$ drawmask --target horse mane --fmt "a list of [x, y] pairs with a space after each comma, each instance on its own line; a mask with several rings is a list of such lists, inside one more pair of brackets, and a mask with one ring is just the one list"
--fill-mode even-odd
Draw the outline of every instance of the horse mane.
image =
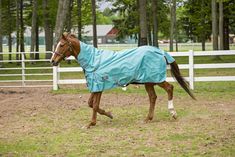
[[69, 34], [70, 37], [77, 38], [75, 34]]

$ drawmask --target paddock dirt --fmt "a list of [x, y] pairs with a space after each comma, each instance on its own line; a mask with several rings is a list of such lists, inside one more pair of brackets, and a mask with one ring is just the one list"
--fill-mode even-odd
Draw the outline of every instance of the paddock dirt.
[[[55, 94], [49, 89], [44, 88], [38, 89], [20, 88], [8, 89], [0, 89], [0, 141], [6, 141], [13, 140], [17, 134], [22, 135], [26, 135], [33, 134], [32, 130], [37, 124], [37, 120], [32, 123], [28, 124], [27, 121], [20, 121], [21, 118], [37, 117], [37, 115], [44, 114], [48, 115], [53, 114], [53, 119], [60, 118], [61, 115], [54, 114], [59, 112], [53, 112], [59, 110], [68, 111], [67, 114], [71, 111], [71, 112], [87, 105], [89, 94]], [[190, 125], [195, 126], [200, 126], [200, 128], [192, 128], [194, 129], [207, 131], [212, 135], [206, 138], [213, 137], [218, 141], [216, 142], [204, 143], [200, 148], [202, 152], [207, 151], [206, 147], [215, 147], [223, 145], [226, 147], [233, 147], [235, 143], [235, 98], [230, 100], [224, 101], [219, 99], [209, 100], [202, 96], [198, 101], [193, 101], [187, 97], [182, 98], [176, 97], [175, 100], [175, 104], [180, 104], [179, 107], [182, 111], [186, 108], [189, 110], [195, 110], [184, 116], [183, 112], [174, 125], [177, 129], [169, 131], [177, 134]], [[128, 107], [133, 108], [134, 106], [143, 108], [144, 105], [146, 113], [147, 116], [148, 104], [148, 97], [142, 94], [120, 94], [122, 93], [113, 94], [107, 93], [102, 95], [101, 106], [106, 109], [112, 110], [115, 119], [115, 112], [111, 107], [125, 107], [128, 111]], [[165, 125], [166, 120], [159, 119], [157, 113], [152, 123], [158, 126], [160, 130], [168, 129]], [[159, 95], [156, 103], [163, 107], [161, 104], [166, 104], [167, 96]], [[112, 126], [115, 122], [106, 124], [105, 122], [101, 123], [99, 120], [100, 116], [98, 116], [98, 124], [100, 128], [103, 124], [105, 127], [110, 126], [110, 130], [112, 131]], [[158, 141], [152, 141], [150, 136], [146, 143], [151, 146], [152, 144], [159, 145]], [[234, 149], [231, 148], [226, 152], [229, 156], [234, 153]], [[162, 144], [166, 146], [171, 145], [169, 140]], [[159, 155], [151, 152], [145, 156], [152, 156]], [[144, 132], [142, 132], [137, 131], [132, 133], [137, 135]], [[123, 138], [127, 138], [127, 135], [123, 135]], [[217, 154], [215, 153], [212, 152], [212, 156]], [[85, 118], [90, 120], [90, 116]], [[97, 142], [103, 139], [99, 138]], [[12, 152], [5, 153], [8, 155]], [[145, 123], [144, 127], [148, 127]], [[200, 114], [204, 112], [207, 114]], [[175, 106], [177, 110], [177, 105], [175, 105]], [[90, 108], [86, 109], [90, 111]], [[169, 121], [173, 121], [170, 118]], [[133, 123], [139, 123], [139, 121]], [[137, 124], [141, 126], [143, 124]], [[80, 124], [79, 127], [83, 127]], [[118, 155], [121, 155], [120, 151]], [[137, 153], [137, 156], [141, 155]], [[105, 154], [108, 156], [111, 154]]]

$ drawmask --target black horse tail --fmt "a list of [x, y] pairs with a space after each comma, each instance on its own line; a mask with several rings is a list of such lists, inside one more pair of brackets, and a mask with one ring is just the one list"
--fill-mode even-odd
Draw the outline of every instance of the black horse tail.
[[173, 76], [184, 90], [195, 100], [196, 100], [196, 99], [193, 94], [189, 88], [189, 85], [187, 81], [182, 77], [178, 66], [176, 62], [175, 61], [172, 63], [170, 63], [171, 71], [172, 76]]

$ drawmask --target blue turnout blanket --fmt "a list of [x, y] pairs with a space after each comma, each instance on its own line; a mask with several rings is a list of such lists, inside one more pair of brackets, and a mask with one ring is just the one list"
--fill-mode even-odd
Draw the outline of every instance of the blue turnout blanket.
[[125, 50], [117, 52], [113, 51], [104, 50], [100, 50], [90, 45], [80, 42], [80, 52], [77, 59], [83, 69], [84, 69], [88, 87], [91, 92], [97, 92], [113, 88], [119, 86], [125, 86], [131, 83], [146, 83], [150, 82], [155, 83], [160, 83], [166, 80], [166, 73], [167, 63], [171, 63], [175, 61], [168, 53], [155, 47], [151, 46], [143, 46], [135, 48]]

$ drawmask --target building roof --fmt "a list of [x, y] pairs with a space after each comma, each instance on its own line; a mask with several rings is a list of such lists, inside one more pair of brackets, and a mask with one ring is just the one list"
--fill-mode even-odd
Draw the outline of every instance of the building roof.
[[[113, 25], [97, 25], [97, 36], [99, 37], [108, 35], [111, 36], [118, 32], [114, 27]], [[83, 31], [82, 35], [84, 36], [91, 37], [93, 36], [93, 26], [91, 25], [86, 25], [82, 31]], [[31, 35], [31, 27], [27, 26], [24, 32], [24, 36], [26, 37], [30, 37]], [[44, 29], [42, 27], [39, 31], [39, 35], [40, 37], [44, 37], [45, 35]], [[75, 27], [73, 31], [72, 29], [72, 32], [76, 33], [76, 29]], [[15, 32], [11, 35], [16, 36], [16, 32]]]
[[118, 29], [113, 27], [107, 34], [108, 37], [116, 37], [119, 31]]
[[[114, 25], [97, 25], [97, 35], [98, 37], [103, 36], [105, 36], [112, 30], [113, 26]], [[87, 37], [93, 36], [93, 26], [91, 25], [87, 25], [85, 26], [84, 27], [83, 32], [83, 36], [89, 36]]]

